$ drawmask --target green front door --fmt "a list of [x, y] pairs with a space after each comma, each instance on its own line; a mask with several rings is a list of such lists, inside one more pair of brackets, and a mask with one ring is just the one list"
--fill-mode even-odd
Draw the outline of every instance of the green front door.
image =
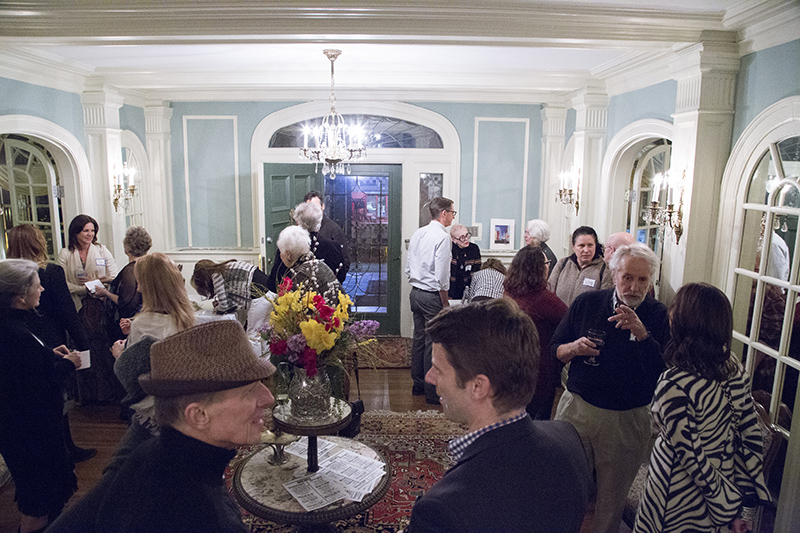
[[402, 165], [352, 165], [350, 175], [340, 175], [333, 179], [323, 179], [319, 173], [315, 173], [313, 165], [295, 164], [265, 164], [265, 226], [267, 241], [266, 255], [270, 269], [274, 260], [277, 236], [289, 223], [288, 211], [303, 200], [303, 196], [310, 190], [325, 191], [325, 213], [342, 227], [350, 242], [351, 266], [344, 283], [344, 288], [354, 302], [354, 310], [360, 319], [373, 319], [382, 323], [378, 333], [399, 335], [400, 327], [401, 238], [401, 193]]
[[314, 165], [304, 164], [280, 164], [264, 163], [265, 214], [265, 239], [266, 243], [265, 258], [267, 275], [272, 268], [277, 250], [277, 239], [280, 231], [290, 224], [289, 211], [304, 200], [305, 194], [312, 190], [323, 191], [323, 180], [321, 175], [314, 170]]

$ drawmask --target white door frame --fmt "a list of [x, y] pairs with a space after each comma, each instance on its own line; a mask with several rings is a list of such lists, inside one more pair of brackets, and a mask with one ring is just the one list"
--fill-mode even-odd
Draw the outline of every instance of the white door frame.
[[[416, 123], [431, 128], [442, 137], [443, 149], [370, 148], [367, 152], [367, 157], [359, 164], [402, 164], [402, 239], [404, 244], [418, 228], [419, 214], [419, 174], [424, 173], [443, 173], [443, 195], [454, 200], [458, 206], [460, 199], [460, 187], [461, 147], [458, 134], [451, 122], [441, 115], [417, 106], [398, 102], [347, 102], [337, 101], [337, 111], [342, 114], [367, 114], [393, 117]], [[280, 128], [303, 121], [321, 117], [330, 111], [330, 101], [316, 101], [293, 106], [273, 113], [263, 119], [255, 129], [251, 144], [251, 177], [253, 185], [253, 234], [259, 236], [259, 250], [263, 257], [266, 249], [264, 230], [264, 163], [300, 163], [298, 148], [269, 148], [269, 142], [273, 134]], [[401, 305], [401, 335], [411, 337], [413, 328], [410, 310], [407, 305]], [[401, 298], [406, 301], [411, 287], [406, 283], [401, 283]], [[406, 259], [406, 247], [401, 245], [403, 266]]]

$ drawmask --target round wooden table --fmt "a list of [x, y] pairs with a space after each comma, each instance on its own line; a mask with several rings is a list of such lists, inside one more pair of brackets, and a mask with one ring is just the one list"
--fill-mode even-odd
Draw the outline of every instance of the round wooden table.
[[233, 480], [233, 494], [241, 506], [253, 515], [279, 523], [296, 525], [305, 528], [317, 530], [326, 524], [351, 517], [367, 509], [379, 501], [386, 493], [390, 485], [391, 473], [389, 464], [385, 457], [378, 451], [364, 443], [341, 437], [325, 437], [338, 447], [384, 462], [386, 472], [371, 493], [367, 494], [361, 501], [340, 500], [318, 510], [306, 511], [282, 485], [285, 483], [306, 475], [306, 460], [289, 453], [290, 461], [282, 465], [273, 465], [268, 462], [273, 452], [268, 448], [262, 449], [243, 461], [236, 470]]

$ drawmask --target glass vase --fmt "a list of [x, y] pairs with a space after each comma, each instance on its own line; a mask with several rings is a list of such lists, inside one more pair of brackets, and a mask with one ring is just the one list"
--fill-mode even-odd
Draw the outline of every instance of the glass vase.
[[318, 371], [313, 377], [309, 377], [303, 368], [296, 367], [289, 388], [290, 411], [292, 417], [305, 421], [313, 421], [327, 418], [330, 413], [331, 386], [327, 373], [323, 370]]

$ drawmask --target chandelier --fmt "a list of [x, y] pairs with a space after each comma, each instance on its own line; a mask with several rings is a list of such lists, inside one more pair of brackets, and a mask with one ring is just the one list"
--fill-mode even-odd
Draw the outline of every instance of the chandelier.
[[[118, 211], [119, 204], [122, 203], [126, 209], [129, 201], [132, 200], [136, 192], [135, 180], [136, 169], [128, 166], [128, 162], [126, 161], [121, 172], [116, 172], [116, 165], [114, 168], [114, 183], [112, 193], [112, 201], [114, 206], [115, 212]], [[125, 185], [125, 178], [127, 178], [127, 188]]]
[[[363, 134], [360, 127], [351, 125], [346, 125], [343, 117], [335, 109], [336, 98], [334, 91], [334, 62], [341, 53], [340, 50], [327, 49], [322, 52], [327, 56], [331, 64], [331, 111], [323, 117], [321, 125], [312, 129], [306, 128], [303, 133], [303, 147], [300, 151], [300, 158], [313, 163], [317, 171], [317, 165], [322, 164], [322, 173], [332, 179], [338, 174], [350, 173], [350, 163], [358, 161], [366, 157], [366, 150], [362, 141]], [[314, 146], [309, 148], [309, 133], [311, 134]]]
[[[683, 215], [685, 170], [680, 174], [671, 170], [664, 173], [656, 174], [652, 180], [652, 193], [650, 205], [642, 209], [642, 217], [646, 222], [658, 225], [662, 230], [668, 227], [674, 232], [676, 245], [678, 245], [684, 230], [682, 220]], [[666, 194], [666, 207], [661, 206], [660, 200], [663, 189]], [[675, 195], [678, 195], [678, 205], [675, 209]]]
[[569, 170], [559, 173], [559, 188], [556, 197], [556, 201], [568, 206], [568, 211], [574, 210], [576, 215], [578, 214], [579, 206], [580, 169], [576, 170], [572, 166]]

